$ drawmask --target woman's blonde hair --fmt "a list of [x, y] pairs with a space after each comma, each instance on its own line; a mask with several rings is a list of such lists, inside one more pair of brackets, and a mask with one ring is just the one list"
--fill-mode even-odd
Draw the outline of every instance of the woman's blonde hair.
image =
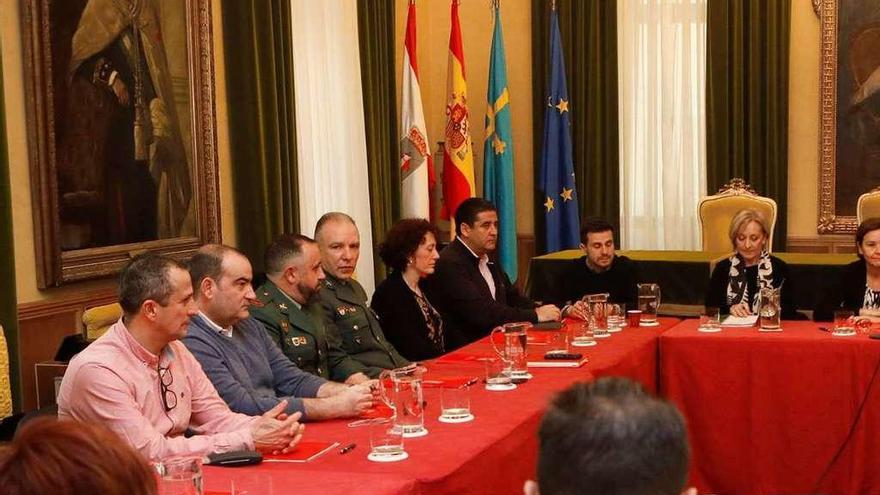
[[734, 251], [736, 248], [736, 239], [739, 231], [753, 221], [758, 223], [761, 228], [766, 239], [769, 239], [769, 229], [764, 215], [758, 211], [753, 209], [745, 209], [740, 211], [732, 218], [729, 229], [729, 235]]

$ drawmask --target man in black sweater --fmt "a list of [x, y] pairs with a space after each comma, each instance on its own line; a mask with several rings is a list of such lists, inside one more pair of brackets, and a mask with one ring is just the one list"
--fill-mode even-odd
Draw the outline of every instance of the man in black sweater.
[[627, 305], [630, 309], [637, 309], [637, 292], [638, 272], [636, 263], [627, 257], [616, 255], [613, 229], [610, 223], [601, 219], [588, 219], [583, 224], [581, 230], [581, 248], [585, 255], [570, 262], [572, 267], [566, 271], [567, 275], [556, 284], [556, 295], [549, 300], [563, 307], [563, 315], [578, 311], [575, 307], [569, 306], [587, 294], [608, 293], [610, 302]]

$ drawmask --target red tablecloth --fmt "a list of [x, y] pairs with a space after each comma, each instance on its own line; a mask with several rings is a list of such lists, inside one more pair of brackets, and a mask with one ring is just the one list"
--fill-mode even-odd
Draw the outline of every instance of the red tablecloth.
[[[688, 320], [660, 336], [661, 372], [661, 392], [678, 405], [687, 419], [692, 451], [691, 481], [701, 493], [743, 494], [780, 493], [811, 493], [858, 494], [880, 493], [880, 473], [875, 464], [880, 453], [880, 385], [868, 386], [880, 360], [880, 343], [865, 336], [837, 337], [819, 330], [819, 325], [812, 322], [783, 322], [783, 332], [762, 334], [755, 328], [742, 329], [726, 328], [720, 333], [699, 333], [696, 320]], [[855, 419], [857, 408], [864, 399], [865, 408], [850, 441], [820, 487], [816, 483], [844, 441]]]
[[[302, 495], [324, 495], [362, 493], [389, 494], [459, 494], [463, 493], [498, 494], [520, 493], [525, 479], [534, 479], [537, 450], [537, 427], [544, 409], [551, 396], [577, 380], [591, 380], [595, 374], [631, 376], [652, 389], [656, 387], [657, 337], [661, 331], [677, 323], [678, 319], [662, 318], [660, 327], [627, 329], [601, 341], [596, 347], [578, 349], [590, 358], [590, 363], [580, 368], [542, 368], [530, 370], [534, 378], [510, 392], [488, 392], [481, 384], [471, 388], [471, 409], [476, 418], [472, 422], [460, 424], [439, 423], [439, 388], [425, 388], [427, 437], [405, 440], [405, 447], [410, 456], [406, 461], [383, 464], [368, 461], [369, 443], [369, 428], [347, 428], [348, 420], [309, 423], [306, 428], [306, 437], [311, 440], [338, 441], [343, 446], [353, 442], [358, 446], [351, 452], [342, 456], [335, 450], [305, 464], [269, 463], [243, 468], [205, 468], [205, 489], [212, 491], [228, 491], [231, 479], [244, 476], [267, 476], [275, 493], [295, 492]], [[425, 379], [467, 375], [482, 378], [484, 374], [483, 362], [458, 361], [445, 364], [428, 362]], [[457, 356], [493, 355], [488, 340], [483, 340], [455, 352]]]
[[600, 340], [598, 346], [587, 348], [585, 354], [591, 359], [586, 368], [596, 377], [613, 376], [623, 376], [638, 381], [651, 393], [656, 393], [658, 386], [658, 336], [679, 323], [681, 319], [670, 317], [660, 317], [657, 321], [661, 324], [656, 327], [640, 327], [635, 329], [627, 328], [622, 332], [613, 334], [611, 338]]

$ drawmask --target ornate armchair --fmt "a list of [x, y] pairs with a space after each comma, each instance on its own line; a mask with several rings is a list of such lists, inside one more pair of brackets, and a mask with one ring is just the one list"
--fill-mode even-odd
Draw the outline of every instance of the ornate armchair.
[[724, 252], [733, 251], [728, 233], [731, 220], [742, 209], [754, 209], [764, 214], [770, 229], [767, 247], [768, 251], [772, 251], [772, 239], [777, 217], [777, 204], [773, 199], [760, 196], [747, 184], [742, 179], [734, 178], [719, 190], [717, 194], [705, 197], [700, 200], [698, 207], [702, 231], [702, 250], [709, 252]]
[[9, 371], [9, 356], [7, 343], [2, 325], [0, 325], [0, 419], [11, 416], [13, 411], [11, 387]]
[[870, 191], [861, 195], [858, 199], [857, 206], [857, 221], [860, 225], [865, 220], [869, 218], [880, 217], [880, 186]]
[[93, 341], [105, 333], [122, 315], [122, 309], [118, 302], [110, 304], [89, 308], [84, 311], [81, 319], [83, 335], [87, 341]]

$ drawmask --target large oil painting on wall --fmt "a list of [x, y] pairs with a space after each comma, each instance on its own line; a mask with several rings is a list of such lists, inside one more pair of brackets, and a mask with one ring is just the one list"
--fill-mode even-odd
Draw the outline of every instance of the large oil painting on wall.
[[148, 249], [183, 258], [204, 243], [219, 240], [219, 229], [210, 0], [25, 0], [24, 11], [30, 153], [38, 285], [43, 288], [77, 280], [112, 275], [133, 255]]
[[873, 0], [812, 0], [820, 13], [822, 53], [820, 81], [820, 180], [819, 185], [820, 205], [818, 233], [854, 233], [856, 226], [856, 204], [860, 195], [880, 185], [880, 2]]

